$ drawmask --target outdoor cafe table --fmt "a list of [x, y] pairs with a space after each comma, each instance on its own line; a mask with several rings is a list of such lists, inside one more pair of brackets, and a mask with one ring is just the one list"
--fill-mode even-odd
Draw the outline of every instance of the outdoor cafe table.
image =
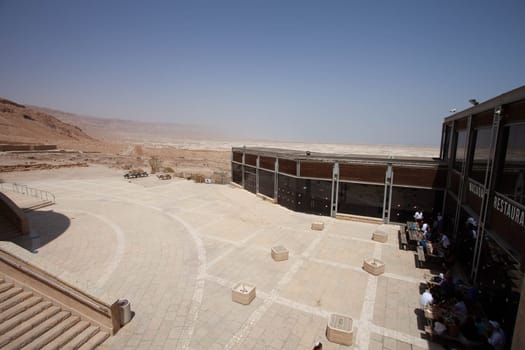
[[408, 221], [407, 224], [406, 228], [408, 235], [408, 237], [409, 241], [416, 245], [423, 237], [422, 238], [422, 233], [420, 232], [416, 222], [414, 222]]

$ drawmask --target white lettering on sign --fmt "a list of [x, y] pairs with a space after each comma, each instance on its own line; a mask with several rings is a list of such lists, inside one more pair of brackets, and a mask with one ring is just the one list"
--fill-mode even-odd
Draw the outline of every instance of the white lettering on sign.
[[496, 195], [494, 199], [493, 207], [498, 211], [505, 215], [509, 219], [519, 225], [525, 228], [525, 210], [518, 207], [512, 203]]
[[482, 199], [484, 191], [483, 191], [482, 187], [474, 183], [470, 182], [469, 183], [469, 191], [474, 194], [478, 197]]

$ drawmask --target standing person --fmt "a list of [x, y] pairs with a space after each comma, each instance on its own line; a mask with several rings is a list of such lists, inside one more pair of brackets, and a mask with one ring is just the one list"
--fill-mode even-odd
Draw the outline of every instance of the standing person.
[[443, 232], [444, 220], [444, 218], [441, 212], [438, 212], [438, 213], [433, 223], [433, 231], [437, 233], [439, 232]]

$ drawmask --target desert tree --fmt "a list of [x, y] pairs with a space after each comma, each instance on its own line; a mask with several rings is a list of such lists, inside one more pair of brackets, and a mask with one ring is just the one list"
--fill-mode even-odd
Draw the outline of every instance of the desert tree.
[[154, 156], [150, 158], [149, 163], [149, 164], [151, 168], [151, 173], [154, 174], [158, 172], [160, 170], [161, 166], [161, 160], [157, 157]]

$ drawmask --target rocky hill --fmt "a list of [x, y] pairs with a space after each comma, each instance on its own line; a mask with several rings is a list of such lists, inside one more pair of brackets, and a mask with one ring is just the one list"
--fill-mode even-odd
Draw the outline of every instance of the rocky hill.
[[200, 140], [215, 140], [224, 139], [225, 135], [218, 131], [216, 126], [190, 125], [190, 124], [158, 122], [137, 121], [111, 118], [103, 118], [76, 114], [53, 109], [35, 106], [30, 106], [35, 110], [52, 115], [64, 122], [76, 125], [98, 139], [109, 142], [122, 142], [141, 143], [150, 142], [169, 143], [179, 140], [185, 140], [189, 139]]
[[62, 121], [47, 113], [17, 103], [6, 99], [0, 98], [0, 143], [33, 143], [56, 144], [76, 142], [83, 143], [89, 143], [96, 142], [96, 140], [84, 132], [78, 127]]

